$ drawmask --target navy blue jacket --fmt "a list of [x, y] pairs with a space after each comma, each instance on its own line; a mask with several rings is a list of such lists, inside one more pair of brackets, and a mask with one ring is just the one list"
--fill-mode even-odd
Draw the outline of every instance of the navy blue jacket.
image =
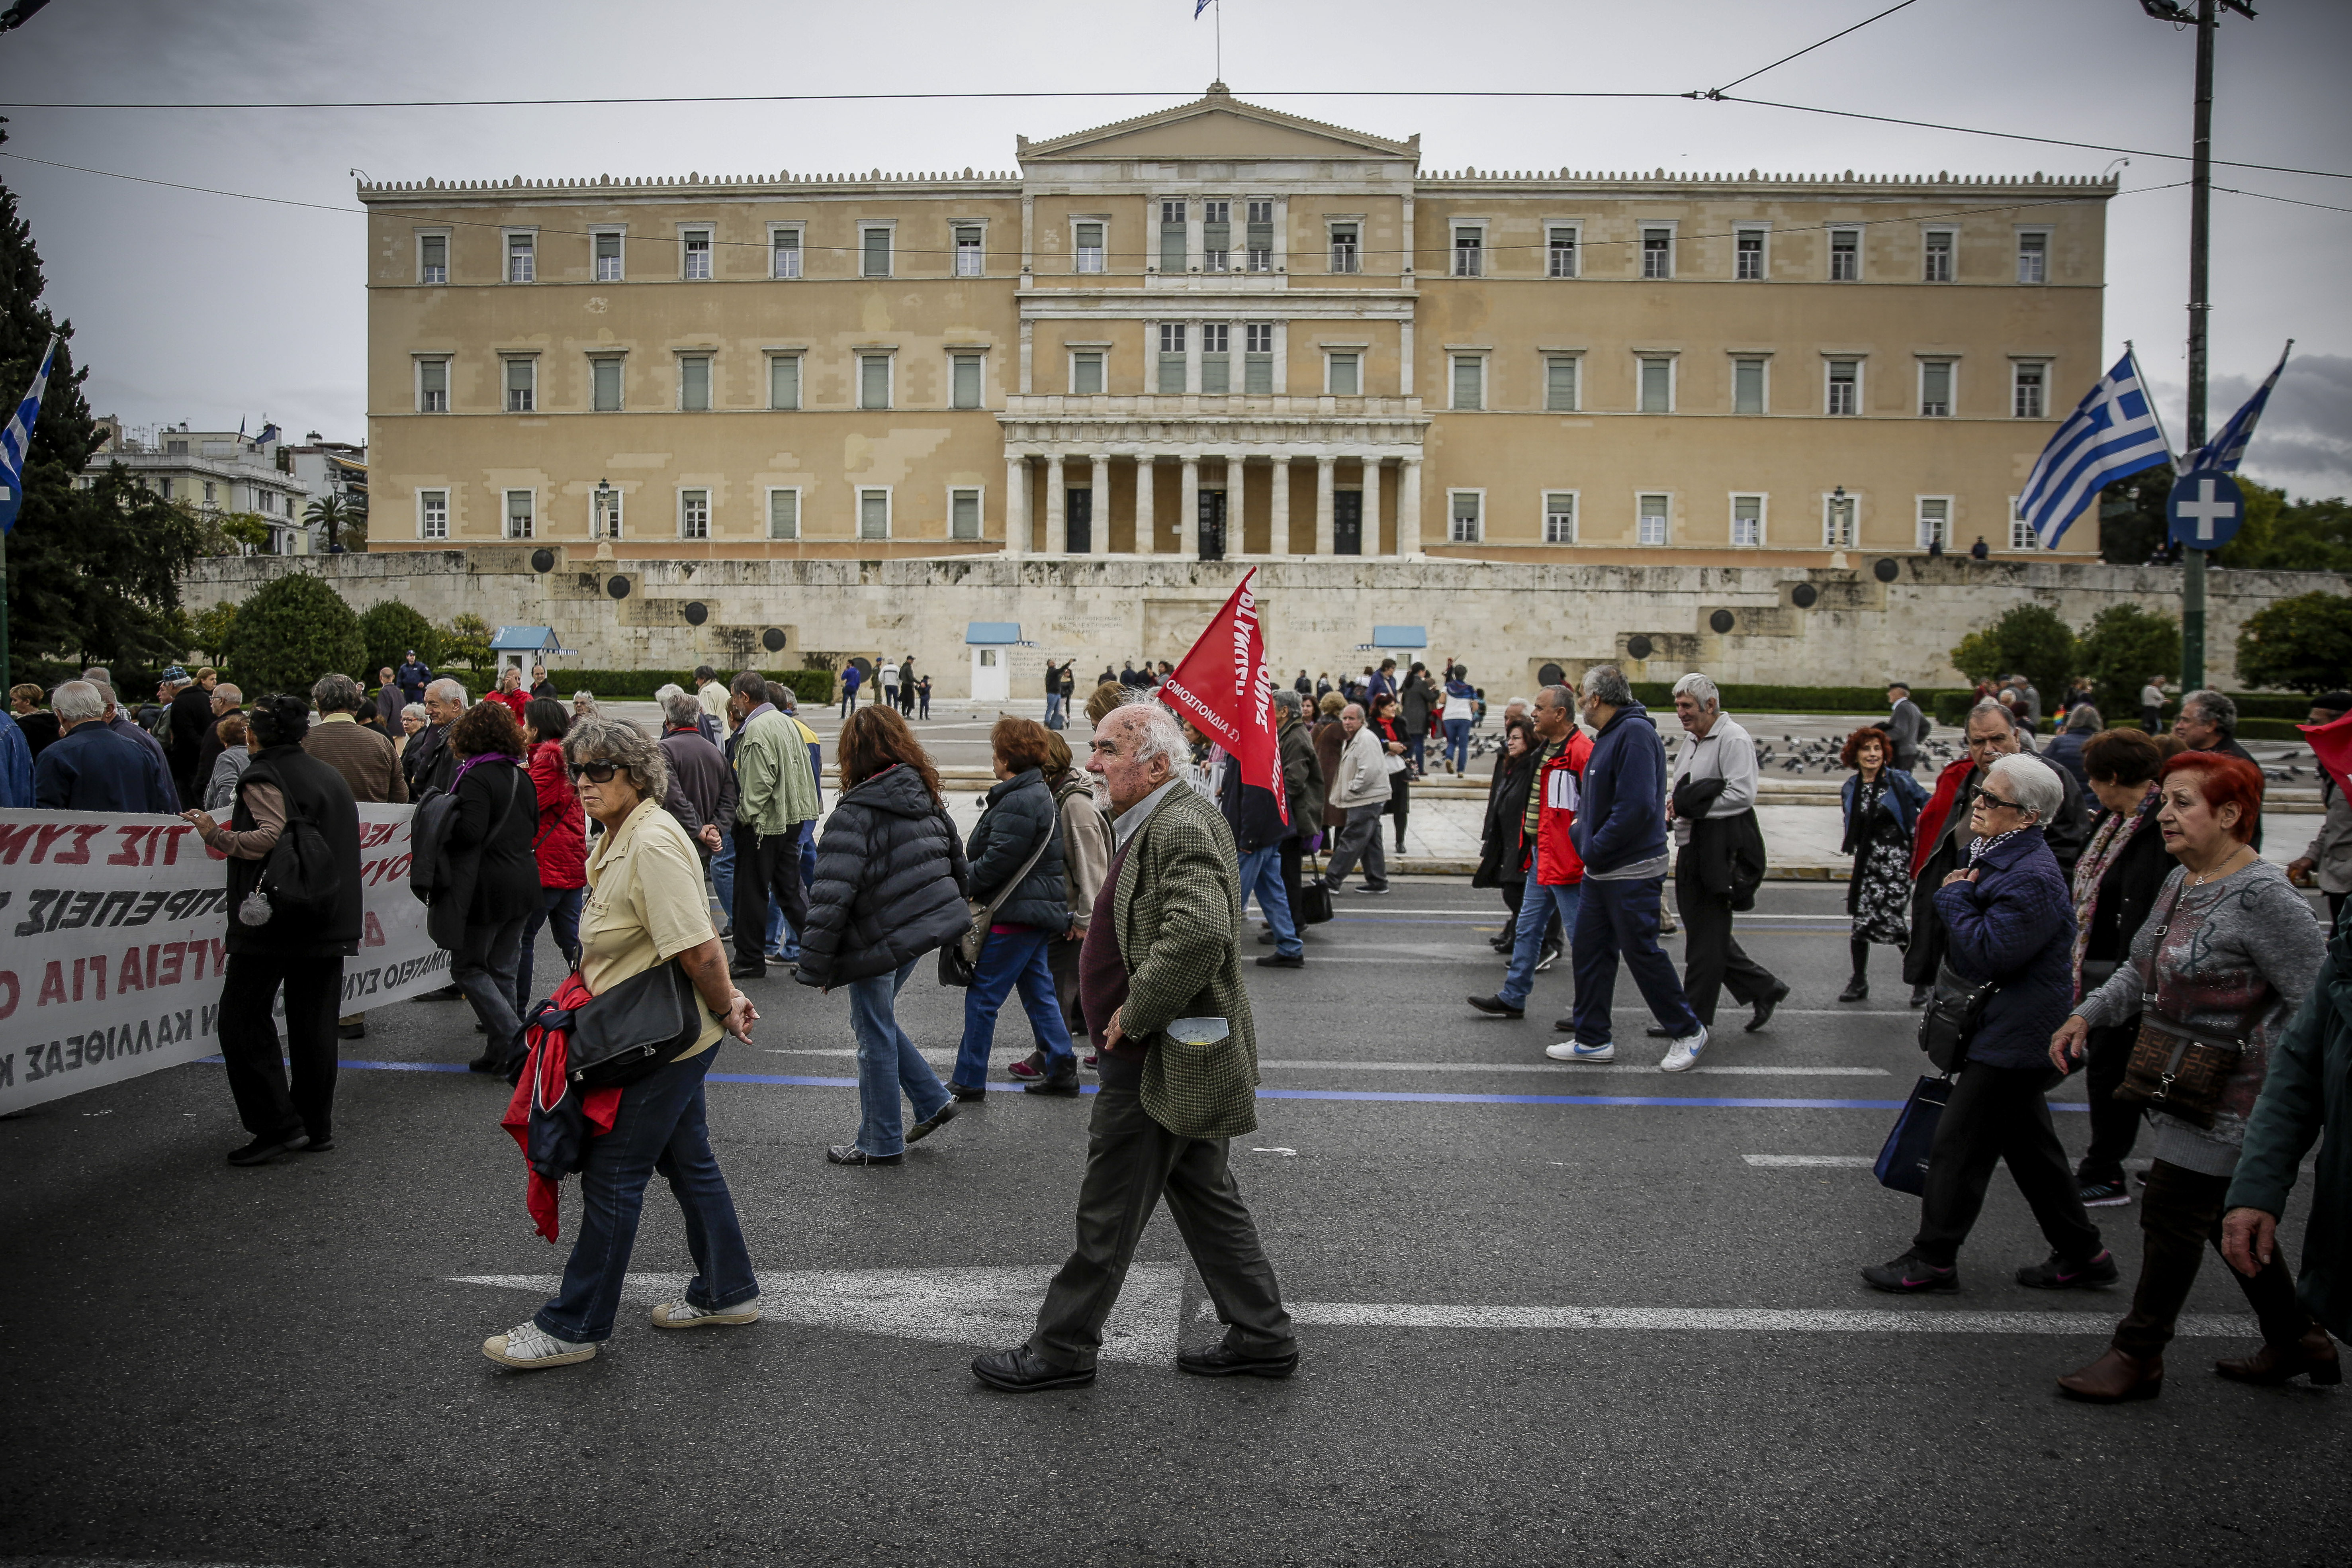
[[30, 742], [14, 716], [5, 716], [5, 722], [0, 722], [0, 807], [31, 807], [34, 804], [34, 760]]
[[2000, 987], [1990, 1000], [1967, 1059], [2005, 1068], [2048, 1068], [2048, 1042], [2069, 1011], [2073, 998], [2071, 948], [2075, 921], [2068, 886], [2039, 826], [2021, 830], [1988, 850], [1976, 862], [1978, 879], [1938, 888], [1933, 899], [1948, 937], [1946, 960], [1958, 974], [1971, 981], [1998, 980]]
[[158, 776], [162, 766], [143, 748], [95, 720], [76, 726], [43, 751], [35, 770], [35, 803], [42, 808], [118, 813], [143, 813], [169, 811], [168, 797], [168, 784]]
[[1039, 769], [1032, 768], [991, 787], [982, 815], [965, 843], [969, 866], [968, 896], [982, 905], [994, 898], [1045, 839], [1047, 847], [1020, 886], [1013, 889], [997, 911], [994, 923], [1028, 926], [1059, 936], [1070, 924], [1058, 806]]
[[1584, 769], [1579, 809], [1570, 827], [1571, 838], [1590, 877], [1663, 857], [1666, 852], [1667, 826], [1664, 810], [1665, 771], [1664, 746], [1645, 707], [1635, 701], [1618, 710], [1598, 733]]

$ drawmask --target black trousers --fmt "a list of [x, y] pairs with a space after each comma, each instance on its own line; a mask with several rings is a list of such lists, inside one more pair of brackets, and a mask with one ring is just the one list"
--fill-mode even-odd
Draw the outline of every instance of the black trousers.
[[1686, 945], [1683, 985], [1686, 1000], [1700, 1022], [1712, 1028], [1719, 993], [1727, 988], [1736, 1002], [1750, 1005], [1781, 987], [1776, 976], [1745, 954], [1732, 933], [1734, 913], [1728, 896], [1707, 893], [1701, 885], [1695, 857], [1686, 852], [1678, 858], [1675, 879], [1677, 904]]
[[2103, 1249], [2099, 1232], [2087, 1217], [2043, 1095], [2053, 1075], [2049, 1068], [2007, 1068], [1970, 1061], [1958, 1075], [1937, 1129], [1926, 1183], [1921, 1226], [1915, 1238], [1915, 1248], [1928, 1264], [1949, 1268], [1979, 1215], [1995, 1165], [2005, 1161], [2054, 1252], [2066, 1262], [2086, 1262]]
[[1306, 928], [1299, 921], [1303, 886], [1303, 837], [1295, 835], [1279, 841], [1278, 864], [1295, 928], [1303, 937]]
[[1078, 1198], [1076, 1249], [1051, 1283], [1028, 1347], [1040, 1360], [1065, 1368], [1093, 1367], [1101, 1345], [1101, 1330], [1115, 1303], [1141, 1235], [1162, 1194], [1226, 1331], [1224, 1345], [1244, 1355], [1273, 1360], [1296, 1352], [1295, 1332], [1255, 1224], [1228, 1168], [1229, 1141], [1184, 1138], [1170, 1131], [1144, 1111], [1137, 1089], [1105, 1085], [1097, 1094], [1090, 1122], [1088, 1159]]
[[[302, 1130], [317, 1141], [331, 1135], [333, 1098], [339, 1064], [336, 1022], [341, 997], [344, 956], [236, 952], [228, 957], [220, 1001], [219, 1040], [227, 1080], [244, 1128], [257, 1139]], [[290, 1089], [271, 1007], [282, 984], [285, 994], [288, 1029], [284, 1055], [291, 1060]]]
[[2123, 1178], [2122, 1162], [2131, 1151], [2143, 1119], [2139, 1104], [2116, 1099], [2115, 1091], [2123, 1081], [2138, 1026], [2137, 1019], [2128, 1025], [2090, 1029], [2085, 1043], [2085, 1082], [2092, 1133], [2088, 1149], [2076, 1167], [2078, 1180], [2118, 1182]]
[[[1089, 1037], [1081, 1005], [1079, 956], [1084, 945], [1083, 940], [1069, 940], [1057, 936], [1048, 942], [1046, 952], [1049, 972], [1054, 982], [1065, 1026], [1074, 1042], [1084, 1045]], [[1042, 1066], [1044, 1054], [1042, 1046], [1031, 1054]]]
[[[2219, 1252], [2221, 1218], [2231, 1178], [2191, 1172], [2158, 1160], [2152, 1164], [2140, 1214], [2144, 1240], [2143, 1261], [2130, 1310], [2113, 1336], [2115, 1347], [2139, 1356], [2159, 1355], [2171, 1337], [2209, 1244]], [[2256, 1314], [2265, 1342], [2282, 1349], [2290, 1348], [2315, 1324], [2299, 1300], [2282, 1246], [2277, 1246], [2269, 1263], [2251, 1279], [2224, 1265]]]
[[807, 916], [806, 889], [801, 878], [800, 841], [809, 826], [803, 822], [782, 835], [762, 836], [748, 825], [738, 824], [732, 832], [736, 854], [732, 919], [737, 966], [762, 975], [765, 972], [764, 939], [771, 893], [777, 899], [796, 937], [805, 929]]

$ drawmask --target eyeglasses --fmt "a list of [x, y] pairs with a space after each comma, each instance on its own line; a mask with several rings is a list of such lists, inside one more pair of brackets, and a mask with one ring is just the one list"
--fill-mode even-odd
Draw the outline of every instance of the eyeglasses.
[[1990, 791], [1979, 788], [1976, 793], [1977, 800], [1989, 806], [2008, 808], [2013, 810], [2023, 810], [2020, 803], [1993, 795]]
[[570, 776], [575, 784], [584, 779], [600, 784], [611, 782], [617, 773], [621, 771], [622, 764], [612, 762], [598, 762], [569, 767]]

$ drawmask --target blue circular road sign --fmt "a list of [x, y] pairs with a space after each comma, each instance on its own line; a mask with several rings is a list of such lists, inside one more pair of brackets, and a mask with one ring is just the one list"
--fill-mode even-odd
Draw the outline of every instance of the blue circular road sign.
[[2217, 550], [2234, 537], [2243, 521], [2244, 498], [2239, 484], [2227, 474], [2210, 471], [2191, 471], [2177, 479], [2167, 499], [2168, 535], [2170, 540], [2201, 550]]

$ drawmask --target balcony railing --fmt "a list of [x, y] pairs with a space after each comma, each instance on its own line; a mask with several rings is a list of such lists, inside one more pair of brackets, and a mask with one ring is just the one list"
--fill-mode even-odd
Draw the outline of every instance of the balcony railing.
[[1062, 417], [1145, 420], [1190, 418], [1295, 417], [1391, 418], [1422, 415], [1422, 400], [1416, 396], [1359, 396], [1234, 393], [1189, 395], [1033, 394], [1010, 395], [1005, 400], [1004, 417], [1015, 419]]

